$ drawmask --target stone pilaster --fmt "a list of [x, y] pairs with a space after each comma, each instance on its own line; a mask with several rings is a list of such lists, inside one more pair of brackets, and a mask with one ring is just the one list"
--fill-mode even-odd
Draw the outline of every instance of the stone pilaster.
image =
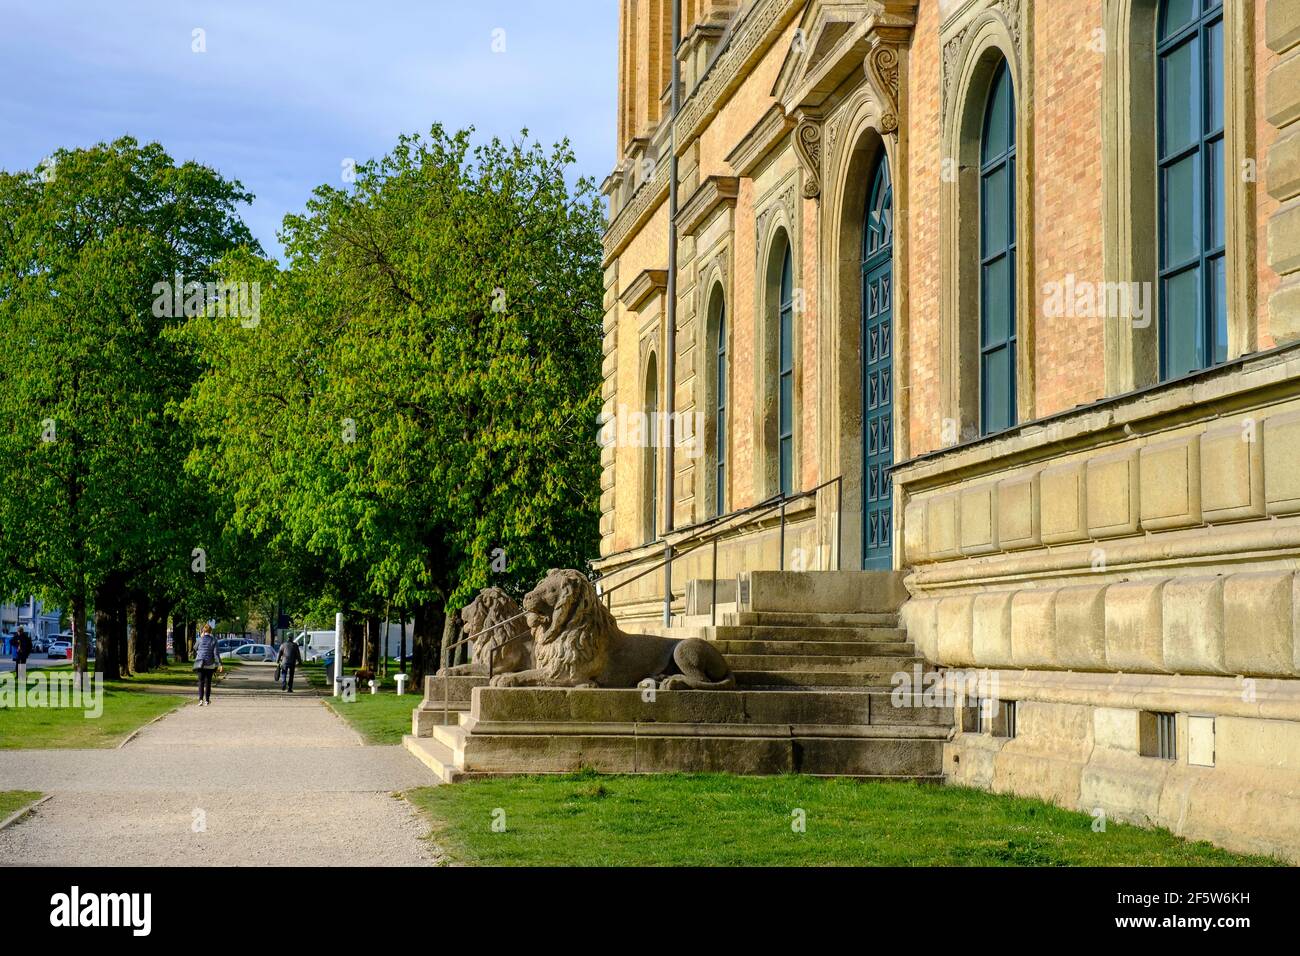
[[1278, 130], [1278, 137], [1271, 147], [1267, 159], [1266, 181], [1269, 194], [1280, 203], [1268, 223], [1267, 246], [1268, 262], [1282, 280], [1269, 299], [1270, 323], [1274, 339], [1279, 343], [1300, 340], [1300, 0], [1268, 0], [1266, 8], [1266, 38], [1269, 48], [1282, 58], [1274, 64], [1263, 84], [1265, 116]]

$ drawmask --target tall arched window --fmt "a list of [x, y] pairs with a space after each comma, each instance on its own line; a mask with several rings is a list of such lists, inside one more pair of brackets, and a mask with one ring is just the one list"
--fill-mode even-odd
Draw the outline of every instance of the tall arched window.
[[1006, 60], [1002, 60], [993, 74], [983, 122], [980, 152], [980, 422], [983, 435], [1001, 430], [1016, 424], [1016, 310], [1015, 306], [1016, 210], [1015, 168], [1016, 160], [1015, 98]]
[[791, 249], [787, 243], [782, 265], [779, 300], [778, 367], [779, 371], [778, 392], [778, 460], [779, 490], [782, 495], [790, 495], [793, 490], [793, 422], [794, 418], [793, 401], [793, 270]]
[[1223, 59], [1223, 0], [1161, 0], [1157, 23], [1157, 172], [1159, 196], [1159, 302], [1160, 378], [1172, 378], [1225, 361], [1228, 347], [1225, 261]]
[[892, 190], [887, 156], [882, 148], [872, 178], [863, 222], [861, 330], [862, 354], [863, 506], [863, 568], [885, 570], [892, 567], [892, 518], [893, 414], [892, 391], [893, 365], [892, 332], [893, 273]]
[[715, 419], [715, 515], [726, 514], [726, 478], [728, 433], [727, 422], [727, 340], [725, 302], [720, 304], [716, 325], [715, 364], [715, 392], [716, 396]]
[[643, 492], [642, 509], [642, 541], [648, 544], [657, 538], [658, 516], [658, 469], [659, 465], [658, 392], [657, 363], [653, 352], [647, 363], [644, 398], [645, 427], [643, 431], [644, 444], [642, 461], [643, 475], [642, 488]]

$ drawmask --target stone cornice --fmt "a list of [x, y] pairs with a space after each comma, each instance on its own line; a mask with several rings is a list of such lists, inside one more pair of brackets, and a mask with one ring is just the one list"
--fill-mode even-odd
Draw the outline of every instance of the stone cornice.
[[794, 119], [786, 115], [780, 104], [774, 104], [755, 124], [727, 156], [726, 161], [737, 175], [748, 178], [759, 164], [779, 143], [783, 141], [795, 125]]
[[639, 311], [642, 305], [652, 296], [665, 290], [667, 285], [667, 269], [645, 269], [629, 285], [619, 299], [625, 307], [631, 311]]
[[604, 260], [603, 265], [607, 265], [622, 252], [632, 237], [667, 198], [670, 164], [662, 161], [656, 169], [654, 177], [640, 187], [609, 225], [604, 238]]
[[797, 110], [828, 111], [831, 98], [855, 72], [864, 69], [882, 103], [882, 114], [897, 128], [897, 49], [909, 42], [915, 23], [918, 0], [879, 0], [879, 2], [833, 4], [825, 3], [810, 7], [804, 18], [802, 27], [807, 35], [802, 47], [791, 51], [772, 92], [788, 114]]
[[709, 68], [706, 75], [683, 106], [676, 123], [676, 144], [679, 152], [685, 150], [704, 128], [730, 96], [746, 79], [757, 61], [798, 14], [802, 5], [785, 0], [756, 0], [745, 13], [739, 14], [743, 19], [735, 24], [730, 41]]
[[678, 210], [677, 221], [680, 235], [692, 235], [703, 222], [718, 208], [725, 204], [734, 207], [739, 187], [739, 178], [735, 176], [721, 176], [713, 175], [704, 180], [684, 205]]
[[1296, 343], [1245, 356], [1186, 376], [1096, 401], [1022, 423], [1006, 431], [926, 452], [893, 466], [894, 483], [912, 493], [976, 478], [1010, 466], [1050, 461], [1080, 450], [1100, 450], [1138, 435], [1148, 435], [1198, 419], [1212, 419], [1232, 409], [1248, 407], [1300, 393], [1300, 344]]

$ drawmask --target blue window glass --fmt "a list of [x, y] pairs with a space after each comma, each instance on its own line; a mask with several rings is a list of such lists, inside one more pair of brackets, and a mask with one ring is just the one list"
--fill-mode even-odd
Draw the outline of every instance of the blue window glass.
[[1162, 0], [1157, 21], [1157, 178], [1159, 194], [1159, 327], [1161, 379], [1174, 378], [1227, 360], [1227, 319], [1224, 276], [1225, 265], [1223, 71], [1223, 0]]
[[778, 442], [779, 458], [779, 490], [782, 495], [790, 495], [793, 490], [793, 317], [792, 254], [788, 245], [785, 251], [781, 274], [779, 312]]
[[716, 486], [715, 514], [719, 515], [726, 514], [727, 418], [727, 342], [725, 304], [720, 307], [717, 323], [717, 337], [715, 357], [716, 392], [717, 397], [716, 414], [715, 452], [716, 468], [715, 478]]
[[1016, 321], [1015, 298], [1016, 272], [1016, 143], [1014, 91], [1005, 60], [995, 70], [985, 111], [981, 143], [980, 170], [980, 429], [985, 435], [1016, 424]]

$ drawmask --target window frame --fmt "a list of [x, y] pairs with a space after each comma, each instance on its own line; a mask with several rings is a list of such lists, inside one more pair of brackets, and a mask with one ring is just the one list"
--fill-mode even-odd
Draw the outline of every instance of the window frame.
[[[978, 365], [979, 427], [982, 436], [1015, 427], [1018, 423], [1017, 365], [1018, 321], [1016, 296], [1018, 285], [1017, 262], [1018, 251], [1017, 130], [1016, 94], [1008, 61], [1002, 56], [990, 79], [980, 128], [978, 186], [978, 285], [978, 329], [979, 361]], [[1001, 259], [1007, 262], [1006, 291], [1006, 336], [991, 344], [988, 335], [989, 321], [987, 271]], [[1005, 208], [997, 213], [1005, 217], [1006, 243], [991, 252], [986, 245], [991, 215], [987, 193], [990, 180], [1000, 173], [1005, 173], [1007, 185]], [[991, 356], [999, 352], [1006, 352], [1007, 375], [1005, 401], [1008, 407], [1006, 422], [995, 422], [991, 419], [990, 382], [987, 367]], [[998, 118], [1006, 124], [1006, 148], [996, 154], [987, 155], [991, 124]], [[1002, 84], [1007, 86], [1007, 113], [1001, 118], [994, 114]]]
[[784, 250], [777, 299], [777, 420], [776, 424], [777, 490], [784, 497], [794, 493], [794, 344], [793, 275], [793, 246], [787, 239]]
[[[1196, 10], [1190, 19], [1172, 32], [1166, 29], [1171, 0], [1157, 0], [1154, 45], [1155, 96], [1154, 125], [1157, 204], [1157, 269], [1156, 273], [1158, 377], [1163, 382], [1222, 364], [1231, 356], [1228, 279], [1227, 236], [1231, 225], [1227, 200], [1227, 176], [1226, 21], [1223, 0], [1193, 0]], [[1192, 46], [1192, 83], [1196, 91], [1195, 120], [1188, 142], [1170, 152], [1166, 142], [1168, 87], [1166, 65], [1170, 56], [1188, 45]], [[1193, 206], [1190, 221], [1196, 254], [1180, 262], [1168, 264], [1168, 171], [1189, 159], [1193, 159]], [[1191, 329], [1196, 338], [1196, 362], [1192, 368], [1171, 369], [1171, 336], [1166, 282], [1190, 272], [1195, 274], [1196, 305]], [[1219, 35], [1218, 73], [1215, 77], [1211, 36], [1216, 27]], [[1217, 182], [1211, 160], [1217, 151], [1220, 166]], [[1216, 97], [1218, 127], [1209, 126]], [[1216, 210], [1220, 221], [1218, 243], [1214, 234]]]

